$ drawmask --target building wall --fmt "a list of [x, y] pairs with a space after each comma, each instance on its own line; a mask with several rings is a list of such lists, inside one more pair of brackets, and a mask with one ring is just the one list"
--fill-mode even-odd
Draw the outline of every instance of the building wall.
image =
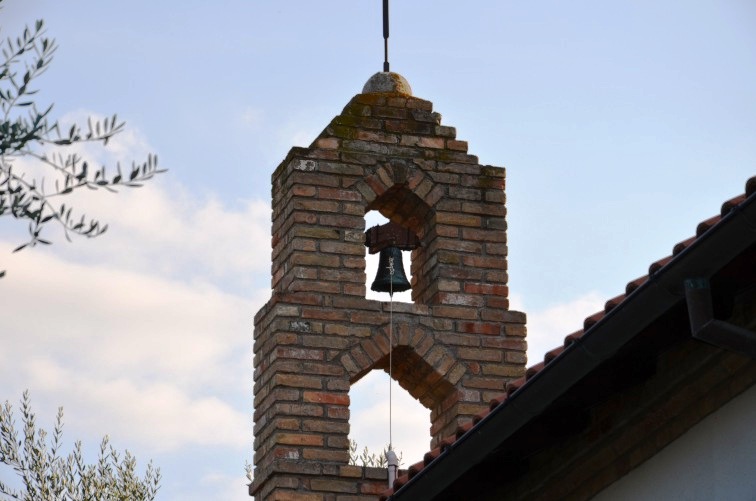
[[756, 499], [756, 426], [756, 387], [752, 387], [706, 418], [656, 455], [597, 495], [594, 499], [598, 501], [672, 500], [701, 501], [721, 500], [734, 501], [748, 501]]

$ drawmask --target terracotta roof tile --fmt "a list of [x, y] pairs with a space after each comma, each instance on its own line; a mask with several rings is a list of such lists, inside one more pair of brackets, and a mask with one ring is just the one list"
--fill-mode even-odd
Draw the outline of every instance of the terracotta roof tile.
[[516, 391], [520, 389], [526, 382], [526, 377], [521, 377], [506, 384], [506, 392], [509, 397]]
[[696, 236], [699, 237], [720, 221], [722, 217], [721, 215], [717, 215], [699, 223], [696, 229]]
[[564, 351], [565, 347], [563, 346], [559, 346], [547, 352], [544, 357], [544, 361], [547, 365], [553, 361], [556, 358]]
[[584, 333], [583, 329], [580, 330], [572, 333], [566, 336], [564, 340], [564, 346], [565, 348], [569, 346], [582, 337]]
[[489, 409], [492, 410], [499, 406], [500, 405], [507, 400], [508, 396], [504, 393], [502, 396], [491, 399], [490, 403], [489, 404]]
[[[467, 422], [458, 426], [455, 435], [458, 438], [465, 434], [470, 429], [472, 428], [473, 424], [472, 422]], [[441, 448], [443, 449], [444, 448], [443, 441], [442, 444]]]
[[729, 200], [724, 203], [721, 208], [721, 216], [723, 217], [727, 215], [733, 209], [740, 204], [747, 198], [745, 194], [739, 196]]
[[475, 425], [488, 415], [491, 411], [490, 408], [489, 408], [474, 416], [473, 415], [472, 421], [473, 425]]
[[[605, 311], [600, 311], [588, 317], [584, 321], [584, 331], [588, 330], [605, 316]], [[582, 337], [582, 332], [581, 335]]]
[[698, 238], [694, 236], [676, 244], [673, 249], [673, 256], [676, 256], [681, 252], [691, 245]]
[[393, 490], [395, 491], [402, 487], [404, 485], [409, 481], [409, 477], [408, 474], [403, 474], [396, 478], [393, 484]]
[[626, 286], [626, 294], [629, 295], [633, 292], [644, 283], [649, 279], [648, 274], [638, 278], [630, 282]]
[[379, 497], [382, 501], [386, 500], [405, 484], [442, 454], [455, 442], [472, 429], [486, 416], [497, 407], [506, 403], [511, 395], [525, 386], [527, 381], [546, 368], [550, 363], [561, 355], [569, 345], [580, 339], [585, 333], [604, 318], [607, 313], [622, 303], [631, 294], [649, 280], [649, 276], [653, 275], [675, 259], [681, 252], [694, 244], [698, 238], [711, 228], [717, 225], [723, 218], [749, 197], [756, 192], [756, 175], [746, 181], [745, 194], [733, 198], [727, 201], [722, 205], [721, 214], [708, 219], [700, 223], [697, 227], [695, 236], [678, 243], [674, 246], [672, 254], [651, 264], [649, 268], [649, 275], [643, 276], [629, 282], [626, 286], [626, 294], [616, 296], [605, 303], [604, 311], [598, 312], [586, 318], [584, 322], [584, 329], [566, 335], [563, 346], [559, 346], [547, 352], [544, 357], [544, 361], [536, 364], [527, 369], [525, 376], [507, 383], [504, 394], [491, 400], [488, 409], [477, 415], [472, 421], [459, 426], [454, 436], [447, 437], [441, 441], [440, 446], [425, 454], [424, 460], [411, 466], [407, 475], [402, 475], [395, 480], [393, 488], [386, 491]]
[[653, 275], [656, 273], [673, 260], [674, 256], [670, 255], [653, 263], [649, 267], [649, 276]]
[[426, 466], [432, 462], [434, 460], [441, 454], [441, 450], [440, 447], [438, 447], [430, 451], [425, 454], [423, 459], [424, 463]]
[[526, 381], [530, 379], [544, 368], [545, 364], [545, 362], [540, 362], [535, 365], [530, 367], [526, 370], [526, 375], [525, 373]]
[[408, 476], [410, 479], [413, 477], [422, 470], [425, 466], [425, 465], [424, 461], [420, 461], [410, 466], [408, 470]]
[[622, 295], [617, 296], [607, 301], [606, 302], [604, 308], [605, 308], [605, 312], [608, 313], [609, 312], [619, 304], [626, 298], [626, 294], [622, 294]]

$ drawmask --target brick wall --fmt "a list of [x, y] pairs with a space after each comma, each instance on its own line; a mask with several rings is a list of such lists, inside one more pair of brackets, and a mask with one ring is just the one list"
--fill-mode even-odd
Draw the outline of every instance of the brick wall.
[[411, 254], [412, 304], [393, 304], [393, 377], [430, 411], [429, 448], [455, 431], [458, 425], [485, 409], [490, 399], [502, 392], [507, 381], [525, 373], [525, 314], [509, 311], [506, 264], [507, 248], [504, 198], [505, 169], [480, 165], [476, 157], [467, 153], [467, 143], [456, 139], [456, 129], [442, 125], [430, 102], [399, 93], [365, 93], [356, 95], [308, 148], [293, 148], [272, 176], [272, 297], [255, 317], [254, 348], [255, 382], [255, 479], [249, 491], [259, 499], [346, 500], [373, 499], [387, 485], [385, 471], [348, 466], [349, 387], [372, 369], [388, 369], [389, 339], [389, 303], [365, 299], [365, 212], [375, 210], [418, 235], [423, 245]]

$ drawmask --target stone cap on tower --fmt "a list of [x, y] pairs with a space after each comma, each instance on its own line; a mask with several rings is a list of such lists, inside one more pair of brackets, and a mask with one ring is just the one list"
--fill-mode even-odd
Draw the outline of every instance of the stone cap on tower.
[[372, 93], [396, 93], [409, 96], [412, 96], [412, 91], [410, 86], [406, 79], [398, 73], [390, 72], [379, 72], [370, 77], [364, 86], [362, 92], [363, 94]]

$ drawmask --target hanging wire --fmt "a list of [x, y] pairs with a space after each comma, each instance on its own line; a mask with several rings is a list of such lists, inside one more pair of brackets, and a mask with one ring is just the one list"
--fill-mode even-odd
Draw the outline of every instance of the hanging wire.
[[392, 361], [393, 345], [393, 277], [395, 272], [394, 263], [394, 258], [389, 256], [389, 272], [391, 277], [390, 282], [390, 312], [389, 335], [389, 450], [393, 450], [392, 429], [392, 384], [393, 380], [392, 373], [393, 365]]

